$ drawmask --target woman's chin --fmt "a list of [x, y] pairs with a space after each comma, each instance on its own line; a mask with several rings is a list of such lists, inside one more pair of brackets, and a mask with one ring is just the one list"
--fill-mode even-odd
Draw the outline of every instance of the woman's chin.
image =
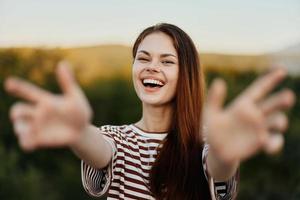
[[162, 101], [161, 99], [157, 99], [153, 98], [152, 99], [148, 98], [143, 98], [142, 100], [141, 98], [143, 105], [148, 106], [158, 107], [167, 106], [171, 104], [171, 102], [169, 101]]
[[164, 105], [163, 104], [163, 103], [159, 101], [155, 100], [150, 100], [146, 99], [148, 100], [142, 100], [143, 104], [143, 105], [150, 106], [154, 106], [155, 107]]

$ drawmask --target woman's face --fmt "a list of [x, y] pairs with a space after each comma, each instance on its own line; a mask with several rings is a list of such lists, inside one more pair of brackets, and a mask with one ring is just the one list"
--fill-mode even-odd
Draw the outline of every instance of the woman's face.
[[149, 35], [145, 37], [138, 47], [133, 66], [133, 81], [136, 92], [138, 96], [141, 100], [144, 103], [156, 106], [167, 104], [171, 102], [175, 95], [178, 77], [179, 66], [178, 57], [177, 53], [173, 45], [172, 39], [167, 35], [161, 32], [157, 32]]

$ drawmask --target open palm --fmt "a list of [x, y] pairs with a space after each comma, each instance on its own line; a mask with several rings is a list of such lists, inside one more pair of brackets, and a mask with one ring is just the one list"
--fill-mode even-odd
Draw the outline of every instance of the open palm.
[[34, 85], [22, 80], [15, 78], [10, 78], [6, 80], [5, 87], [8, 92], [27, 101], [27, 103], [17, 103], [13, 105], [10, 112], [10, 116], [14, 126], [15, 132], [18, 137], [21, 147], [26, 150], [32, 150], [39, 147], [56, 146], [54, 147], [70, 145], [80, 138], [80, 134], [90, 123], [92, 112], [87, 100], [82, 91], [76, 83], [72, 74], [72, 73], [66, 63], [60, 63], [60, 65], [57, 69], [57, 78], [63, 92], [61, 95], [55, 95], [39, 88]]
[[268, 95], [273, 89], [285, 76], [285, 71], [281, 70], [276, 70], [258, 79], [231, 103], [223, 109], [223, 105], [226, 94], [226, 84], [221, 80], [214, 81], [213, 85], [209, 92], [207, 105], [204, 114], [205, 125], [207, 126], [207, 139], [211, 149], [221, 159], [227, 162], [240, 161], [244, 160], [261, 150], [271, 153], [277, 152], [283, 146], [283, 137], [280, 133], [284, 132], [287, 127], [288, 121], [282, 110], [292, 107], [294, 100], [294, 96], [292, 92], [288, 90], [283, 90], [268, 97]]

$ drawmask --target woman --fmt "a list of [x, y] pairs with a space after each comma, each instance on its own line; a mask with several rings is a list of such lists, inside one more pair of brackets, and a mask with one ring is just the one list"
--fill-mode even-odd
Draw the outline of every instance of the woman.
[[82, 178], [84, 187], [88, 193], [94, 196], [101, 196], [107, 192], [109, 199], [230, 199], [236, 198], [239, 163], [262, 150], [271, 153], [278, 151], [284, 142], [281, 134], [287, 127], [287, 117], [283, 114], [283, 110], [291, 107], [294, 101], [294, 94], [288, 90], [281, 91], [269, 97], [267, 95], [285, 76], [284, 70], [276, 70], [258, 79], [229, 105], [223, 109], [223, 103], [226, 95], [225, 83], [220, 80], [215, 80], [209, 92], [204, 110], [204, 78], [195, 46], [187, 34], [179, 28], [170, 24], [158, 24], [144, 30], [137, 39], [133, 48], [133, 81], [136, 92], [143, 104], [143, 112], [140, 121], [133, 124], [120, 126], [103, 126], [99, 129], [90, 124], [92, 111], [84, 95], [72, 76], [71, 71], [62, 63], [58, 68], [57, 73], [58, 81], [63, 91], [63, 95], [54, 95], [24, 81], [14, 78], [7, 79], [5, 86], [8, 92], [27, 100], [32, 103], [18, 103], [11, 108], [11, 116], [21, 147], [25, 150], [32, 150], [43, 147], [53, 147], [66, 146], [71, 148], [82, 161]]

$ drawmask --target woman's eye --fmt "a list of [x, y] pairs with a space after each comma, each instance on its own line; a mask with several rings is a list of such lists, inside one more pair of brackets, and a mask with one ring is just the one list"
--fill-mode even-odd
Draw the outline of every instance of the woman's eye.
[[176, 64], [172, 61], [171, 61], [165, 60], [167, 61], [162, 61], [163, 64]]
[[145, 62], [149, 61], [149, 59], [141, 57], [139, 58], [137, 58], [137, 60]]

